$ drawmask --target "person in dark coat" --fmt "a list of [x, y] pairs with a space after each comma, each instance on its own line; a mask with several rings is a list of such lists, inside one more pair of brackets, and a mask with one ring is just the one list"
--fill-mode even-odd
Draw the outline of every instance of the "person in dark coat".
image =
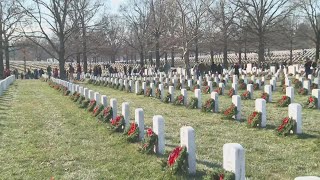
[[236, 76], [237, 74], [238, 78], [239, 80], [239, 75], [240, 75], [239, 71], [240, 67], [238, 63], [237, 62], [234, 66], [235, 74]]
[[312, 63], [309, 59], [308, 57], [304, 66], [305, 68], [306, 79], [307, 77], [308, 79], [308, 75], [311, 74], [311, 69]]
[[127, 77], [127, 67], [125, 65], [123, 69], [124, 69], [124, 73]]
[[217, 67], [215, 63], [213, 61], [210, 68], [211, 70], [211, 74], [215, 74], [217, 69]]
[[223, 69], [221, 64], [220, 63], [217, 68], [218, 74], [220, 74], [221, 76]]

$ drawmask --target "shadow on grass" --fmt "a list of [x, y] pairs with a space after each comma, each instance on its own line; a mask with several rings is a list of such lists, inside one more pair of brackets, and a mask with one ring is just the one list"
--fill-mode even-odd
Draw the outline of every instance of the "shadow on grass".
[[299, 135], [297, 135], [297, 139], [315, 139], [320, 138], [319, 136], [309, 134], [305, 133]]
[[203, 160], [197, 160], [195, 161], [199, 164], [201, 164], [209, 168], [222, 168], [222, 166], [216, 163], [211, 162]]
[[277, 128], [277, 126], [268, 124], [266, 125], [266, 129], [271, 129], [272, 130]]

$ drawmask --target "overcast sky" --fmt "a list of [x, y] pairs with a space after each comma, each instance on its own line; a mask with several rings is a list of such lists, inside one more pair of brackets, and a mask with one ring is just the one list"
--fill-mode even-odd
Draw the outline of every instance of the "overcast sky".
[[125, 1], [126, 0], [110, 0], [110, 6], [111, 10], [113, 13], [117, 12], [118, 9], [121, 3]]

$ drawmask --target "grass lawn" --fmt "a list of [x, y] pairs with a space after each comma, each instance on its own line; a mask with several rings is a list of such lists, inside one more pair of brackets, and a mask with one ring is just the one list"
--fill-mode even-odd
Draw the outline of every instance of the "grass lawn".
[[[106, 87], [84, 84], [84, 86], [108, 96], [108, 98], [117, 98], [119, 109], [122, 102], [129, 102], [131, 110], [131, 117], [134, 117], [134, 108], [143, 108], [145, 113], [145, 122], [147, 126], [152, 126], [152, 117], [155, 115], [162, 115], [165, 119], [166, 147], [168, 151], [179, 144], [179, 129], [184, 125], [191, 125], [195, 130], [196, 134], [197, 156], [197, 164], [198, 176], [204, 171], [217, 167], [221, 167], [222, 163], [222, 148], [224, 143], [240, 143], [246, 150], [246, 176], [252, 179], [294, 179], [294, 177], [305, 175], [320, 175], [320, 145], [319, 141], [320, 135], [320, 110], [303, 109], [303, 128], [304, 134], [299, 136], [281, 137], [275, 135], [274, 129], [281, 123], [282, 119], [288, 115], [288, 108], [281, 108], [277, 107], [275, 102], [281, 98], [283, 94], [279, 92], [273, 93], [273, 103], [267, 103], [267, 129], [248, 129], [245, 122], [239, 122], [224, 120], [222, 114], [209, 114], [203, 113], [198, 110], [190, 110], [183, 107], [179, 107], [169, 104], [165, 104], [154, 98], [149, 98], [116, 90]], [[254, 109], [254, 100], [242, 100], [242, 118], [245, 120]], [[224, 96], [220, 96], [220, 112], [231, 104], [231, 98]], [[294, 101], [302, 104], [306, 101], [308, 96], [301, 96], [297, 94]], [[261, 95], [261, 91], [255, 91], [254, 95], [255, 99]], [[204, 101], [211, 96], [206, 94], [202, 99]], [[194, 94], [189, 90], [189, 98]], [[180, 91], [176, 91], [176, 95], [180, 95]], [[240, 90], [239, 94], [244, 92]], [[278, 92], [282, 88], [278, 88]]]
[[[0, 169], [1, 179], [48, 179], [52, 177], [56, 179], [163, 179], [164, 174], [161, 170], [160, 159], [155, 156], [140, 154], [137, 150], [139, 144], [128, 144], [119, 134], [111, 134], [105, 125], [98, 122], [86, 112], [80, 109], [69, 99], [39, 80], [16, 81], [0, 99]], [[226, 143], [240, 143], [246, 150], [246, 176], [252, 179], [292, 179], [297, 176], [306, 175], [320, 175], [320, 145], [317, 141], [320, 135], [320, 111], [303, 109], [303, 128], [304, 134], [300, 136], [282, 137], [275, 136], [274, 129], [287, 114], [287, 108], [277, 108], [274, 103], [267, 103], [267, 128], [260, 130], [247, 128], [245, 123], [223, 120], [221, 114], [210, 114], [202, 113], [198, 110], [192, 110], [163, 103], [156, 99], [139, 96], [105, 87], [84, 84], [84, 86], [108, 96], [108, 98], [117, 98], [119, 109], [122, 102], [130, 102], [130, 117], [134, 118], [134, 109], [140, 107], [144, 109], [146, 126], [152, 126], [152, 116], [161, 115], [165, 118], [166, 150], [168, 151], [179, 144], [179, 129], [184, 125], [190, 125], [195, 129], [197, 150], [197, 172], [196, 179], [201, 179], [204, 172], [222, 165], [222, 146]], [[243, 108], [242, 115], [245, 120], [254, 109], [254, 100], [242, 101]], [[231, 104], [231, 98], [220, 96], [220, 110], [224, 109]], [[304, 102], [308, 97], [296, 95], [296, 102]], [[282, 94], [278, 92], [273, 96], [274, 101], [281, 98]], [[210, 96], [205, 95], [203, 102]], [[261, 93], [256, 92], [255, 98]]]
[[117, 134], [111, 134], [104, 124], [99, 123], [85, 111], [80, 109], [71, 101], [44, 83], [37, 80], [17, 80], [0, 99], [0, 179], [49, 179], [53, 177], [56, 179], [160, 179], [163, 175], [159, 159], [155, 156], [143, 155], [137, 151], [137, 144], [129, 144]]

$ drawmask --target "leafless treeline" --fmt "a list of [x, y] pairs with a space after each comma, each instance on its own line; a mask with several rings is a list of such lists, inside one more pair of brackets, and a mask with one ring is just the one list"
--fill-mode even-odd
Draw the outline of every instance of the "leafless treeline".
[[[246, 59], [246, 52], [257, 52], [259, 56], [259, 63], [264, 62], [265, 54], [268, 49], [298, 49], [316, 47], [316, 59], [319, 59], [320, 37], [320, 2], [316, 0], [186, 0], [127, 0], [120, 8], [118, 14], [111, 14], [107, 7], [102, 1], [96, 0], [31, 0], [27, 1], [17, 0], [0, 0], [0, 76], [4, 68], [3, 60], [5, 56], [6, 68], [9, 68], [9, 58], [13, 58], [17, 50], [24, 50], [24, 57], [28, 53], [37, 59], [56, 58], [59, 62], [60, 69], [64, 69], [65, 61], [72, 60], [84, 63], [84, 71], [88, 70], [88, 60], [100, 60], [113, 62], [117, 59], [132, 60], [138, 60], [141, 64], [150, 63], [160, 67], [160, 58], [174, 66], [174, 59], [178, 56], [183, 58], [186, 68], [191, 67], [189, 58], [192, 54], [198, 62], [200, 53], [209, 53], [213, 61], [213, 54], [221, 53], [224, 57], [223, 63], [226, 67], [228, 63], [227, 54], [231, 52], [238, 53], [240, 63], [242, 58]], [[61, 71], [60, 77], [65, 77], [65, 71]]]

